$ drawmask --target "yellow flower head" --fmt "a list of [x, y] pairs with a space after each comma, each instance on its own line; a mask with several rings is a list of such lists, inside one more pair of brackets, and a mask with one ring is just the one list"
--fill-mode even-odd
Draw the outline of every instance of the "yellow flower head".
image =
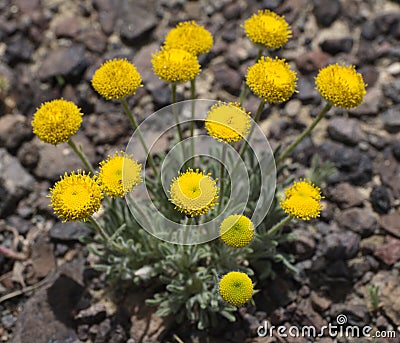
[[108, 156], [107, 160], [100, 162], [100, 170], [97, 176], [97, 180], [102, 188], [103, 192], [113, 198], [118, 197], [123, 197], [142, 181], [141, 174], [142, 165], [133, 160], [131, 156], [127, 156], [123, 151], [114, 153], [114, 156]]
[[104, 62], [101, 67], [97, 69], [92, 78], [91, 82], [94, 89], [107, 100], [124, 98], [129, 95], [135, 94], [136, 90], [141, 86], [142, 79], [141, 76], [134, 65], [125, 59], [115, 59]]
[[152, 55], [152, 63], [153, 69], [156, 75], [157, 75], [166, 82], [186, 82], [195, 78], [200, 73], [200, 66], [196, 56], [182, 49], [163, 49]]
[[280, 204], [283, 210], [289, 215], [296, 218], [304, 220], [308, 220], [312, 218], [316, 218], [320, 216], [320, 212], [322, 208], [320, 201], [322, 197], [320, 192], [320, 188], [315, 186], [308, 180], [303, 180], [305, 181], [296, 182], [289, 188], [285, 192], [286, 197]]
[[198, 25], [195, 21], [180, 22], [176, 27], [170, 30], [165, 39], [165, 48], [170, 49], [175, 48], [184, 50], [192, 54], [197, 55], [208, 52], [211, 48], [213, 43], [213, 38], [210, 32], [206, 30], [203, 26]]
[[218, 188], [216, 185], [216, 180], [212, 179], [210, 174], [205, 174], [205, 172], [199, 172], [199, 170], [194, 171], [194, 170], [190, 168], [184, 173], [179, 173], [178, 177], [173, 179], [170, 188], [170, 193], [171, 197], [170, 200], [176, 207], [176, 209], [190, 216], [198, 216], [206, 213], [210, 210], [217, 204], [218, 194]]
[[102, 194], [100, 187], [90, 176], [79, 170], [76, 175], [74, 171], [69, 175], [65, 174], [54, 186], [50, 191], [51, 193], [47, 196], [51, 198], [51, 202], [50, 206], [53, 207], [54, 211], [64, 222], [69, 221], [85, 221], [100, 208], [101, 204]]
[[366, 87], [361, 74], [357, 73], [354, 66], [341, 66], [336, 64], [334, 65], [330, 65], [320, 70], [320, 71], [315, 80], [316, 82], [316, 88], [324, 98], [335, 106], [347, 109], [356, 107], [362, 102], [366, 92], [365, 87]]
[[44, 142], [56, 145], [60, 143], [67, 142], [78, 130], [82, 122], [82, 114], [77, 106], [72, 102], [61, 99], [43, 103], [39, 109], [35, 113], [32, 121], [33, 133], [37, 135], [39, 139]]
[[255, 94], [268, 103], [281, 102], [287, 101], [293, 94], [295, 90], [297, 77], [295, 72], [291, 70], [289, 64], [283, 59], [275, 58], [274, 60], [269, 57], [263, 57], [255, 64], [249, 67], [247, 72], [246, 81], [248, 86]]
[[251, 120], [249, 114], [237, 103], [222, 103], [222, 102], [212, 106], [205, 120], [205, 127], [209, 134], [211, 136], [220, 141], [229, 142], [235, 142], [239, 141], [245, 137], [249, 131]]
[[220, 228], [220, 233], [222, 241], [228, 246], [236, 248], [240, 248], [246, 246], [250, 243], [254, 236], [254, 226], [250, 219], [243, 215], [230, 215], [221, 223]]
[[239, 306], [245, 304], [249, 300], [250, 300], [253, 294], [253, 285], [251, 280], [245, 273], [239, 272], [230, 272], [223, 276], [219, 283], [219, 291], [222, 298], [228, 303], [235, 306]]
[[268, 10], [259, 10], [257, 14], [255, 14], [244, 22], [244, 27], [246, 34], [251, 41], [257, 44], [260, 44], [270, 49], [274, 49], [282, 47], [292, 36], [292, 32], [289, 25], [285, 20], [283, 16], [280, 16], [275, 13]]

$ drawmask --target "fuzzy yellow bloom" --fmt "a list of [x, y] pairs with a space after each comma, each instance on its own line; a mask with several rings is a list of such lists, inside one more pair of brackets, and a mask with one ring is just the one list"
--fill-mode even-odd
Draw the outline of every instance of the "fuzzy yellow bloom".
[[197, 170], [195, 171], [190, 168], [184, 173], [179, 173], [178, 177], [173, 179], [170, 188], [170, 201], [174, 204], [176, 209], [192, 217], [201, 215], [206, 213], [210, 210], [217, 204], [218, 194], [218, 188], [215, 181], [211, 176], [211, 174], [206, 174]]
[[39, 109], [35, 113], [32, 121], [33, 133], [37, 135], [39, 139], [44, 142], [56, 145], [60, 143], [67, 142], [78, 130], [82, 122], [82, 115], [80, 108], [70, 101], [67, 101], [63, 99], [57, 99], [52, 101], [43, 103]]
[[257, 44], [260, 44], [270, 49], [274, 49], [282, 47], [292, 36], [292, 32], [289, 25], [285, 20], [283, 16], [280, 16], [275, 13], [268, 10], [259, 10], [257, 14], [255, 14], [244, 22], [244, 27], [246, 34], [251, 41]]
[[248, 86], [255, 94], [268, 103], [283, 102], [288, 100], [293, 94], [295, 90], [297, 77], [295, 72], [291, 70], [289, 64], [283, 59], [275, 58], [274, 60], [269, 57], [263, 57], [255, 64], [249, 67], [247, 72], [246, 81]]
[[220, 230], [221, 240], [227, 245], [234, 248], [240, 248], [248, 245], [252, 240], [254, 236], [254, 226], [250, 219], [243, 215], [230, 215], [222, 222], [220, 226]]
[[223, 276], [219, 283], [219, 291], [222, 298], [228, 303], [235, 306], [239, 306], [244, 304], [252, 298], [253, 292], [253, 285], [251, 280], [245, 273], [241, 272], [230, 272]]
[[320, 212], [322, 208], [321, 203], [321, 195], [320, 188], [315, 186], [308, 180], [303, 180], [305, 181], [296, 182], [289, 188], [285, 192], [286, 197], [280, 204], [283, 210], [289, 215], [296, 218], [304, 220], [308, 220], [312, 218], [316, 218], [320, 216]]
[[163, 80], [167, 82], [186, 82], [195, 78], [200, 73], [200, 64], [199, 64], [196, 56], [182, 49], [163, 49], [152, 55], [152, 63], [153, 69], [156, 75], [157, 75]]
[[77, 173], [73, 172], [69, 175], [66, 172], [62, 178], [50, 190], [50, 194], [47, 196], [51, 198], [51, 206], [56, 214], [65, 222], [68, 221], [86, 221], [89, 217], [99, 210], [101, 205], [102, 193], [99, 185], [90, 176], [79, 170]]
[[97, 176], [97, 180], [102, 188], [103, 192], [113, 198], [118, 197], [123, 197], [142, 181], [141, 174], [142, 166], [137, 161], [133, 160], [132, 156], [128, 156], [122, 151], [116, 153], [112, 156], [108, 156], [107, 160], [100, 162], [100, 169]]
[[142, 79], [141, 76], [134, 65], [125, 59], [114, 59], [105, 62], [101, 67], [97, 69], [92, 78], [91, 82], [94, 89], [107, 100], [124, 98], [129, 95], [135, 94], [136, 90], [141, 86]]
[[360, 73], [357, 73], [354, 66], [341, 66], [337, 64], [333, 64], [321, 69], [315, 80], [316, 84], [316, 88], [325, 99], [337, 107], [348, 109], [356, 107], [361, 104], [366, 93], [366, 86]]
[[203, 54], [207, 52], [211, 49], [213, 42], [213, 38], [210, 32], [206, 30], [203, 26], [198, 25], [195, 21], [180, 22], [176, 27], [170, 30], [165, 39], [165, 49], [171, 49], [175, 48], [184, 50], [195, 55]]
[[209, 135], [220, 141], [229, 142], [235, 142], [239, 141], [245, 137], [250, 129], [251, 119], [248, 113], [237, 103], [224, 103], [222, 102], [212, 106], [205, 120], [205, 127]]

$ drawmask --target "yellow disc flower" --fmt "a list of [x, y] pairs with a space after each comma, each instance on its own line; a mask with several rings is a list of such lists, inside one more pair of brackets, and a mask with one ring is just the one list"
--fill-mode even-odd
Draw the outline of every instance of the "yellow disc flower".
[[152, 55], [152, 64], [154, 72], [163, 80], [167, 82], [186, 82], [195, 78], [200, 73], [200, 64], [199, 64], [196, 56], [182, 49], [163, 49]]
[[261, 57], [257, 63], [249, 67], [247, 72], [246, 81], [248, 86], [255, 94], [268, 103], [283, 102], [288, 100], [293, 94], [295, 90], [297, 77], [295, 72], [291, 70], [289, 64], [283, 59], [275, 58], [274, 60], [269, 57]]
[[213, 42], [213, 38], [210, 32], [206, 30], [203, 26], [198, 25], [195, 21], [180, 22], [176, 27], [170, 30], [165, 39], [165, 46], [167, 49], [171, 49], [175, 48], [184, 50], [192, 54], [197, 55], [201, 54], [206, 53], [211, 49]]
[[107, 100], [124, 98], [129, 95], [135, 94], [136, 90], [141, 86], [142, 79], [141, 76], [134, 65], [125, 59], [115, 59], [104, 62], [101, 67], [97, 69], [92, 78], [91, 82], [94, 89]]
[[250, 243], [254, 236], [254, 226], [250, 219], [243, 215], [230, 215], [221, 223], [220, 228], [220, 233], [222, 241], [227, 245], [234, 248], [240, 248], [246, 246]]
[[241, 272], [230, 272], [223, 276], [219, 283], [219, 291], [222, 298], [228, 303], [235, 306], [239, 306], [245, 304], [249, 300], [250, 300], [253, 294], [253, 285], [251, 279], [245, 273]]
[[316, 82], [316, 88], [324, 98], [335, 106], [347, 109], [356, 107], [362, 102], [366, 92], [365, 88], [366, 86], [360, 73], [357, 73], [354, 66], [341, 66], [337, 64], [333, 65], [330, 65], [320, 70], [315, 80]]
[[220, 141], [229, 142], [235, 142], [239, 141], [245, 137], [250, 129], [251, 119], [248, 113], [237, 103], [222, 103], [222, 102], [212, 106], [205, 120], [205, 127], [209, 134], [211, 136]]
[[316, 218], [320, 216], [320, 212], [322, 208], [321, 203], [321, 195], [320, 188], [315, 186], [308, 180], [303, 180], [305, 181], [296, 182], [289, 188], [285, 192], [286, 197], [280, 204], [283, 210], [289, 215], [296, 218], [304, 220], [308, 220], [312, 218]]
[[86, 221], [89, 217], [99, 210], [101, 205], [102, 193], [99, 185], [90, 176], [79, 170], [77, 173], [73, 172], [69, 175], [65, 173], [61, 180], [55, 183], [54, 187], [50, 189], [50, 194], [47, 196], [51, 198], [51, 206], [56, 214], [65, 222], [70, 221]]
[[244, 22], [244, 28], [247, 36], [253, 43], [260, 44], [270, 49], [276, 49], [282, 47], [292, 36], [292, 32], [289, 25], [285, 20], [283, 16], [280, 16], [275, 13], [268, 10], [259, 10], [257, 14], [255, 14]]
[[57, 99], [42, 104], [35, 113], [32, 121], [33, 133], [37, 135], [39, 139], [44, 142], [56, 145], [60, 143], [67, 142], [78, 130], [82, 122], [82, 114], [80, 109], [73, 102], [62, 99]]
[[205, 172], [199, 172], [199, 170], [194, 171], [194, 170], [190, 168], [184, 173], [179, 173], [178, 177], [173, 179], [170, 188], [170, 201], [174, 204], [176, 209], [192, 217], [201, 215], [206, 213], [210, 210], [217, 204], [218, 194], [218, 188], [216, 185], [216, 180], [212, 179], [211, 174], [205, 174]]
[[108, 156], [107, 160], [100, 162], [100, 168], [97, 179], [104, 193], [113, 198], [118, 197], [123, 197], [142, 181], [141, 174], [142, 166], [130, 156], [128, 156], [122, 151], [116, 153], [112, 156]]

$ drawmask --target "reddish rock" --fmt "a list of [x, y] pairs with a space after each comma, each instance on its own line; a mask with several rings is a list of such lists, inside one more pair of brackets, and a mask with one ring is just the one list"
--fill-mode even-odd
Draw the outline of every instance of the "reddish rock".
[[385, 215], [380, 217], [380, 224], [381, 228], [393, 235], [399, 238], [400, 238], [400, 213], [395, 213], [397, 214], [391, 214]]
[[296, 65], [299, 70], [302, 74], [309, 74], [315, 72], [324, 67], [327, 63], [330, 56], [324, 52], [319, 50], [310, 51], [303, 54], [299, 56], [296, 60]]
[[345, 209], [362, 205], [365, 198], [359, 190], [355, 187], [348, 183], [341, 183], [337, 185], [333, 188], [330, 194], [329, 198], [333, 201], [337, 203], [340, 208]]
[[384, 263], [388, 265], [392, 265], [397, 262], [400, 258], [400, 240], [392, 237], [388, 237], [385, 241], [383, 245], [379, 245], [374, 251], [374, 255], [384, 262]]

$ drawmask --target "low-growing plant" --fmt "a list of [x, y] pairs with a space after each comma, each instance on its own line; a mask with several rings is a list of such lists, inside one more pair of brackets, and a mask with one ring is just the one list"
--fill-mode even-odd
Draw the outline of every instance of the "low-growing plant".
[[[159, 316], [174, 315], [178, 322], [189, 321], [201, 329], [217, 325], [221, 316], [234, 322], [236, 308], [248, 302], [256, 291], [258, 281], [274, 277], [273, 263], [281, 263], [294, 272], [293, 258], [280, 251], [280, 245], [293, 238], [293, 234], [284, 229], [297, 220], [309, 220], [320, 216], [322, 195], [319, 187], [332, 170], [332, 165], [321, 163], [314, 157], [308, 178], [297, 180], [288, 173], [287, 159], [299, 143], [307, 137], [332, 106], [352, 108], [361, 103], [365, 93], [365, 83], [353, 67], [335, 64], [322, 69], [316, 78], [316, 88], [327, 102], [310, 126], [285, 149], [280, 146], [274, 153], [258, 124], [265, 105], [286, 102], [296, 91], [297, 74], [283, 58], [264, 56], [269, 49], [281, 48], [292, 35], [291, 28], [283, 17], [267, 10], [260, 11], [244, 22], [245, 35], [257, 46], [259, 52], [255, 63], [248, 68], [238, 103], [196, 100], [196, 76], [201, 72], [198, 55], [210, 51], [214, 38], [205, 28], [192, 21], [179, 24], [167, 34], [165, 44], [152, 57], [153, 70], [161, 79], [170, 84], [172, 92], [172, 105], [149, 117], [146, 121], [162, 118], [171, 124], [164, 129], [175, 134], [168, 151], [154, 156], [142, 130], [125, 99], [142, 86], [142, 79], [134, 64], [125, 59], [107, 60], [93, 75], [92, 86], [104, 99], [119, 101], [134, 130], [132, 139], [126, 150], [107, 157], [97, 168], [91, 165], [82, 148], [74, 143], [73, 137], [82, 123], [82, 112], [71, 102], [59, 99], [44, 103], [37, 111], [32, 122], [34, 133], [45, 142], [56, 145], [66, 141], [84, 163], [86, 171], [81, 170], [62, 176], [50, 191], [51, 206], [62, 221], [85, 221], [97, 234], [81, 239], [98, 258], [97, 268], [105, 273], [110, 280], [129, 280], [140, 286], [152, 285], [154, 293], [146, 302], [157, 307]], [[255, 114], [248, 113], [243, 105], [250, 90], [261, 99]], [[190, 82], [190, 100], [177, 103], [177, 83]], [[142, 166], [131, 153], [139, 144], [146, 155], [146, 165]], [[207, 150], [196, 153], [204, 144]]]

